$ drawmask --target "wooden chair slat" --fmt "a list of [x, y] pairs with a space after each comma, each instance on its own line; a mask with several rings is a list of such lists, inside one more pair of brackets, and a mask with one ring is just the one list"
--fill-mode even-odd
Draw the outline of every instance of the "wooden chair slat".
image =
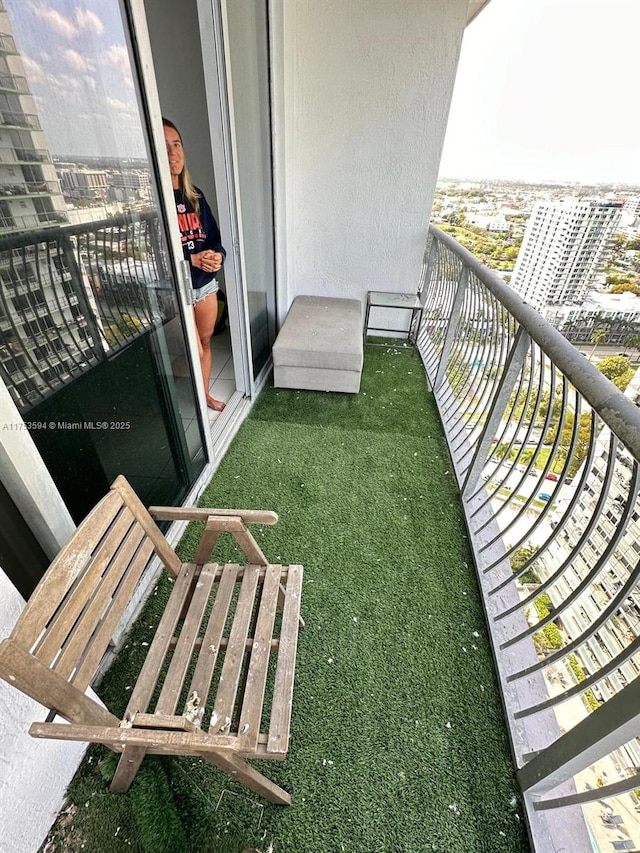
[[143, 543], [128, 571], [123, 583], [119, 587], [110, 607], [92, 638], [88, 643], [86, 651], [76, 672], [72, 678], [72, 682], [80, 689], [84, 690], [89, 686], [108, 647], [115, 630], [122, 619], [122, 615], [132, 596], [147, 566], [154, 551], [153, 543], [147, 539]]
[[144, 728], [178, 730], [190, 732], [198, 730], [197, 726], [184, 716], [170, 715], [163, 715], [156, 712], [150, 714], [136, 714], [132, 722], [135, 729]]
[[243, 703], [238, 726], [238, 737], [241, 749], [251, 751], [255, 750], [258, 742], [268, 669], [281, 573], [281, 565], [269, 565], [266, 571], [255, 629], [245, 687]]
[[111, 488], [115, 491], [119, 492], [153, 543], [155, 551], [163, 562], [167, 570], [176, 578], [183, 566], [177, 555], [151, 517], [148, 511], [138, 497], [124, 477], [119, 476], [114, 482]]
[[210, 688], [214, 670], [221, 646], [223, 633], [240, 567], [236, 564], [228, 564], [223, 567], [215, 598], [201, 646], [188, 695], [195, 698], [203, 710]]
[[209, 731], [214, 734], [221, 732], [229, 733], [241, 672], [259, 574], [259, 566], [247, 566], [243, 578], [230, 633], [213, 710]]
[[158, 626], [144, 663], [126, 709], [125, 718], [131, 718], [135, 713], [146, 712], [174, 632], [186, 597], [189, 593], [196, 569], [192, 564], [187, 564], [178, 576]]
[[[102, 545], [84, 577], [90, 578], [87, 584], [81, 582], [67, 598], [67, 605], [57, 614], [42, 643], [34, 653], [45, 665], [52, 665], [63, 677], [68, 677], [73, 671], [86, 645], [88, 639], [92, 636], [101, 617], [107, 607], [118, 584], [127, 570], [133, 556], [144, 537], [144, 532], [138, 524], [133, 529], [129, 526], [132, 518], [130, 513], [122, 513], [117, 523], [103, 544], [107, 547], [114, 547], [109, 571], [105, 573], [105, 560], [107, 556]], [[85, 595], [84, 608], [81, 595]]]
[[285, 601], [280, 634], [280, 643], [277, 662], [267, 748], [268, 753], [287, 753], [288, 747], [298, 634], [303, 571], [302, 566], [290, 565], [289, 570]]
[[72, 586], [77, 577], [84, 569], [91, 557], [95, 543], [99, 541], [111, 524], [123, 505], [121, 496], [110, 491], [97, 505], [79, 526], [73, 536], [56, 557], [31, 596], [11, 636], [20, 644], [31, 649], [55, 613], [64, 597]]
[[207, 605], [215, 574], [215, 566], [213, 571], [205, 568], [198, 574], [194, 592], [171, 660], [155, 710], [155, 714], [162, 715], [170, 715], [174, 713], [180, 697], [181, 692]]
[[[66, 647], [67, 639], [75, 629], [77, 634], [85, 631], [85, 620], [91, 620], [91, 614], [103, 609], [106, 599], [110, 595], [109, 586], [114, 586], [120, 578], [120, 572], [125, 570], [128, 560], [120, 555], [114, 559], [113, 555], [117, 552], [130, 529], [134, 519], [127, 508], [123, 507], [122, 513], [115, 517], [110, 528], [89, 560], [88, 564], [79, 581], [69, 592], [65, 598], [63, 606], [58, 609], [47, 628], [47, 632], [34, 651], [36, 658], [49, 667], [62, 649]], [[138, 535], [138, 543], [145, 532], [141, 529]], [[109, 568], [106, 578], [102, 578], [107, 567]], [[60, 669], [61, 676], [65, 674], [63, 665]], [[77, 631], [78, 623], [82, 626], [82, 631]]]

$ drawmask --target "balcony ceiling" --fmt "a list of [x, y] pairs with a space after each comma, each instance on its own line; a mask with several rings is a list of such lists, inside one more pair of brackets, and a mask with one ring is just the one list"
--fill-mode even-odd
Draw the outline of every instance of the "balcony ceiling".
[[491, 0], [469, 0], [468, 12], [467, 17], [467, 25], [472, 22], [475, 18], [488, 4]]

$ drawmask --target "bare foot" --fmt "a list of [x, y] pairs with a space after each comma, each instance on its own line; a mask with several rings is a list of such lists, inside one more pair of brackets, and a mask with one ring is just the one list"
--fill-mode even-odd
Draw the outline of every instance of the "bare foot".
[[207, 395], [207, 405], [215, 411], [219, 412], [223, 411], [226, 405], [225, 403], [216, 399], [209, 395]]

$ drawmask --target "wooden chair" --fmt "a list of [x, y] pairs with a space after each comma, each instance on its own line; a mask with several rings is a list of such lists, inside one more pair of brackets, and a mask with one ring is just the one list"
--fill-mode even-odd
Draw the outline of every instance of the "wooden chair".
[[[119, 477], [51, 564], [20, 617], [10, 637], [0, 644], [0, 677], [53, 711], [45, 722], [30, 725], [31, 736], [101, 743], [122, 754], [110, 790], [127, 791], [146, 753], [200, 756], [273, 803], [290, 804], [291, 796], [252, 767], [246, 759], [284, 759], [288, 750], [298, 630], [304, 624], [299, 615], [303, 566], [270, 565], [246, 524], [275, 525], [276, 513], [248, 510], [152, 507], [147, 511], [124, 478]], [[120, 719], [86, 693], [149, 561], [156, 554], [175, 582], [124, 714]], [[182, 563], [153, 520], [204, 519], [205, 525], [193, 562]], [[231, 533], [247, 556], [247, 566], [207, 562], [221, 532]], [[68, 722], [51, 722], [56, 715]]]

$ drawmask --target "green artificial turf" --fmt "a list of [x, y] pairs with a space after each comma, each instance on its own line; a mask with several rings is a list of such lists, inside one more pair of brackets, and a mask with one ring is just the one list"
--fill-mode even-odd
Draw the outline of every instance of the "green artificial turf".
[[[262, 771], [293, 794], [293, 806], [277, 808], [242, 788], [200, 760], [147, 757], [128, 795], [111, 795], [104, 786], [114, 762], [101, 763], [102, 751], [92, 750], [69, 791], [76, 810], [54, 849], [97, 851], [194, 851], [222, 853], [250, 849], [283, 853], [439, 851], [446, 853], [515, 853], [528, 850], [500, 702], [458, 494], [438, 417], [418, 357], [406, 349], [368, 347], [360, 395], [348, 395], [264, 389], [203, 496], [202, 505], [277, 510], [280, 520], [276, 527], [257, 528], [256, 538], [271, 561], [305, 565], [302, 610], [307, 625], [300, 635], [289, 755], [284, 762], [261, 762]], [[100, 690], [116, 709], [122, 708], [167, 589], [162, 583]], [[199, 530], [193, 525], [179, 545], [183, 559], [192, 554]], [[227, 560], [235, 550], [226, 544], [215, 555]]]

